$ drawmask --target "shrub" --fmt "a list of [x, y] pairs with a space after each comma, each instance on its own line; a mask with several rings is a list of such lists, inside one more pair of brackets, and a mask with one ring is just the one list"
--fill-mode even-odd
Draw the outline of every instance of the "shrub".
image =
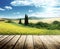
[[7, 23], [12, 23], [12, 20], [8, 20]]
[[50, 24], [41, 22], [39, 22], [35, 24], [33, 23], [29, 23], [29, 25], [27, 26], [38, 28], [42, 28], [52, 30], [59, 29], [60, 31], [60, 22], [56, 21], [54, 21], [54, 22]]
[[27, 26], [34, 27], [34, 24], [33, 23], [29, 23], [29, 25]]
[[60, 31], [60, 23], [58, 24], [57, 25], [57, 29], [59, 29]]
[[49, 29], [54, 29], [52, 30], [56, 29], [60, 29], [60, 22], [56, 21], [53, 22], [53, 24], [52, 22], [48, 28]]
[[60, 22], [59, 21], [55, 21], [51, 24], [59, 24]]
[[37, 26], [44, 27], [48, 27], [49, 25], [49, 24], [41, 22], [36, 23]]
[[56, 29], [57, 26], [56, 25], [52, 25], [52, 24], [46, 29], [52, 29], [50, 30]]

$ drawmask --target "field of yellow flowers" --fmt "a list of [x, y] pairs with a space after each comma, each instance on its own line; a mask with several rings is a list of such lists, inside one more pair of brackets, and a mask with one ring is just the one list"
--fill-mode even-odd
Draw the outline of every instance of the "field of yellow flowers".
[[0, 34], [8, 34], [12, 35], [13, 34], [25, 34], [23, 35], [28, 34], [26, 35], [30, 34], [34, 34], [37, 35], [35, 34], [40, 35], [38, 34], [42, 35], [44, 35], [48, 34], [46, 35], [55, 34], [60, 34], [60, 30], [53, 30], [41, 29], [34, 28], [26, 26], [20, 25], [11, 24], [11, 23], [0, 22]]

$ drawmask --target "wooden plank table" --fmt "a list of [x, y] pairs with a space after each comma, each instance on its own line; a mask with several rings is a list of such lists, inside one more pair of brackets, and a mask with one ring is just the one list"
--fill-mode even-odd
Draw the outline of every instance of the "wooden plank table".
[[60, 35], [0, 35], [0, 49], [60, 49]]

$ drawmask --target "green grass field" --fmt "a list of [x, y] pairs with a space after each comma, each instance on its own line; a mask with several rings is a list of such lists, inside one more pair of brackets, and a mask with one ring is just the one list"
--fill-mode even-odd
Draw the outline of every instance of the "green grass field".
[[59, 35], [60, 34], [60, 30], [53, 30], [41, 29], [34, 28], [26, 26], [20, 25], [21, 24], [16, 24], [8, 23], [0, 22], [0, 34], [11, 34], [9, 35], [16, 34], [25, 34], [23, 35], [28, 34], [26, 35], [30, 34], [41, 35], [54, 35], [52, 34], [56, 35]]

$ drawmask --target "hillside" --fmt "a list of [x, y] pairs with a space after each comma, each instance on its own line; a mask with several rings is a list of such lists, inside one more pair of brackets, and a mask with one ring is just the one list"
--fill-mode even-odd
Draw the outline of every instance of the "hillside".
[[34, 23], [41, 22], [52, 23], [54, 21], [60, 21], [60, 18], [44, 18], [46, 19], [42, 19], [34, 20], [29, 20], [30, 23]]
[[52, 30], [42, 29], [34, 28], [22, 25], [18, 24], [8, 23], [0, 22], [0, 34], [7, 34], [5, 35], [9, 34], [8, 35], [12, 34], [16, 34], [20, 35], [18, 34], [25, 35], [34, 35], [32, 34], [36, 35], [40, 35], [38, 34], [43, 35], [54, 35], [52, 34], [56, 35], [54, 34], [60, 34], [60, 30]]
[[[52, 23], [54, 21], [60, 21], [60, 17], [58, 18], [41, 18], [33, 17], [29, 17], [29, 23], [34, 23], [41, 22]], [[13, 21], [17, 23], [19, 22], [19, 19], [10, 19]], [[5, 18], [4, 18], [0, 18], [0, 20], [9, 20]], [[22, 23], [24, 23], [24, 19], [22, 19]]]
[[[52, 23], [54, 21], [60, 21], [60, 18], [45, 18], [41, 19], [29, 19], [29, 23], [34, 23], [41, 22], [48, 23]], [[14, 21], [18, 23], [19, 21], [18, 20]], [[21, 21], [24, 23], [24, 20]]]

